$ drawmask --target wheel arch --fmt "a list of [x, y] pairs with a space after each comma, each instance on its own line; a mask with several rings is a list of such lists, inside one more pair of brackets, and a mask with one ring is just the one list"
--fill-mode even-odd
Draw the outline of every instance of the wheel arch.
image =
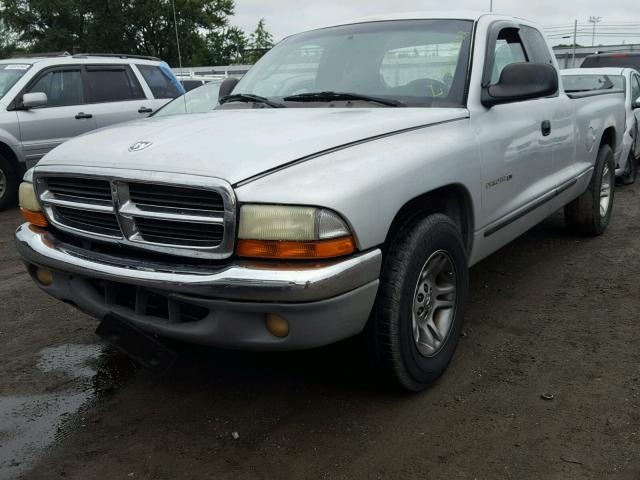
[[617, 139], [615, 127], [613, 126], [608, 126], [603, 132], [600, 143], [599, 148], [606, 144], [610, 146], [614, 154], [616, 150], [616, 143]]
[[24, 163], [19, 161], [16, 152], [6, 143], [0, 140], [0, 154], [9, 161], [15, 172], [18, 178], [19, 182], [26, 171], [26, 167]]
[[449, 184], [413, 198], [404, 204], [395, 215], [388, 232], [385, 242], [385, 250], [402, 226], [408, 221], [416, 216], [440, 213], [447, 215], [459, 228], [468, 256], [471, 252], [473, 244], [474, 216], [473, 205], [470, 193], [465, 186], [458, 184]]

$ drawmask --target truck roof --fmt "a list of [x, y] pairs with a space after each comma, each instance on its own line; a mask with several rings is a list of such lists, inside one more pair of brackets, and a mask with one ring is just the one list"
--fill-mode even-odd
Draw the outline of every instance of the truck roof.
[[401, 20], [432, 19], [446, 19], [469, 20], [477, 20], [485, 13], [470, 11], [413, 11], [411, 12], [403, 12], [391, 14], [385, 14], [369, 16], [357, 19], [348, 23], [356, 23], [372, 21]]
[[497, 20], [511, 20], [531, 26], [538, 27], [535, 23], [523, 18], [501, 14], [480, 11], [463, 10], [459, 11], [421, 11], [403, 12], [391, 14], [385, 14], [363, 17], [337, 24], [326, 24], [319, 27], [310, 29], [310, 31], [344, 25], [351, 25], [360, 23], [390, 21], [399, 20], [460, 20], [477, 21], [484, 17], [493, 17]]

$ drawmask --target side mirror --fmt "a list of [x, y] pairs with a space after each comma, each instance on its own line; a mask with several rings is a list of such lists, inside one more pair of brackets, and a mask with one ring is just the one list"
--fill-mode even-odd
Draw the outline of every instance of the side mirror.
[[558, 74], [555, 68], [550, 64], [530, 63], [516, 63], [505, 66], [501, 73], [498, 83], [483, 88], [481, 101], [484, 106], [491, 107], [495, 105], [551, 96], [558, 92]]
[[25, 109], [28, 109], [46, 105], [48, 101], [47, 95], [43, 92], [34, 92], [30, 93], [25, 93], [22, 98], [22, 104]]
[[632, 107], [633, 109], [640, 108], [640, 97], [639, 97], [635, 99], [632, 105]]
[[221, 99], [231, 94], [231, 93], [239, 81], [239, 79], [234, 77], [229, 77], [224, 80], [221, 84], [219, 90], [219, 99]]

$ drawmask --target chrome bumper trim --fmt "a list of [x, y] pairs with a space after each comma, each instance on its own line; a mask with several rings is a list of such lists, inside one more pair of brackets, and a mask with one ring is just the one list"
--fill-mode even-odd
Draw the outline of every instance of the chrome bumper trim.
[[135, 259], [95, 253], [57, 240], [53, 234], [24, 223], [16, 232], [16, 245], [21, 256], [28, 263], [87, 278], [98, 278], [182, 293], [218, 299], [291, 303], [324, 300], [353, 290], [378, 279], [381, 270], [382, 252], [377, 249], [333, 261], [314, 264], [237, 261], [227, 266], [191, 267], [177, 264], [144, 262]]

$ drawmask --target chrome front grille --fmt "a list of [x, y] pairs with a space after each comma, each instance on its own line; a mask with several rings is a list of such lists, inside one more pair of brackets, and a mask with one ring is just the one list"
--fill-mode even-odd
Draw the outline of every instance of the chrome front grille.
[[45, 214], [55, 227], [73, 234], [107, 242], [117, 243], [169, 254], [203, 258], [220, 259], [230, 257], [233, 252], [235, 228], [235, 197], [230, 186], [219, 179], [181, 174], [164, 174], [135, 171], [119, 171], [117, 176], [103, 170], [84, 168], [65, 168], [64, 173], [60, 173], [61, 167], [48, 167], [47, 171], [39, 168], [34, 177], [36, 186]]

